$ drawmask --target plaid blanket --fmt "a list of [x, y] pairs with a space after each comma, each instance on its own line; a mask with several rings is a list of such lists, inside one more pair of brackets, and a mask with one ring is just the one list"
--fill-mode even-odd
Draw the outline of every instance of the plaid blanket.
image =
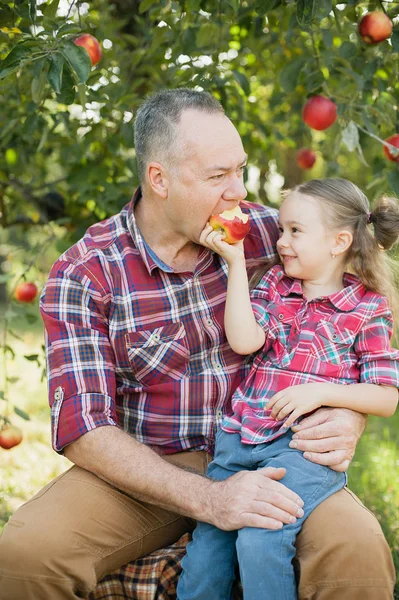
[[[191, 538], [189, 534], [185, 534], [174, 544], [166, 548], [157, 550], [147, 556], [132, 562], [105, 577], [97, 586], [94, 592], [90, 594], [87, 600], [176, 600], [176, 586], [181, 570], [181, 560], [185, 553], [186, 546]], [[235, 587], [233, 596], [235, 600], [240, 600], [242, 596], [239, 583]]]

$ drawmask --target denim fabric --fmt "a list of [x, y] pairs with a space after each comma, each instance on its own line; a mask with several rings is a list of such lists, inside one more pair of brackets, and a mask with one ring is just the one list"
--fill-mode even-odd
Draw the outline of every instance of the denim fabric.
[[193, 534], [193, 541], [188, 545], [187, 553], [182, 562], [183, 570], [177, 590], [178, 600], [230, 600], [237, 561], [244, 592], [244, 600], [294, 600], [298, 597], [292, 560], [295, 556], [295, 541], [304, 521], [315, 507], [346, 484], [346, 475], [313, 463], [305, 459], [302, 453], [289, 447], [292, 435], [291, 431], [270, 443], [255, 445], [243, 444], [239, 434], [230, 434], [221, 430], [217, 433], [215, 458], [209, 465], [207, 473], [210, 478], [223, 481], [240, 470], [255, 470], [265, 467], [284, 467], [288, 470], [281, 482], [300, 496], [304, 502], [304, 516], [297, 520], [295, 524], [285, 525], [279, 530], [272, 530], [248, 527], [235, 531], [223, 531], [206, 523], [199, 523]]

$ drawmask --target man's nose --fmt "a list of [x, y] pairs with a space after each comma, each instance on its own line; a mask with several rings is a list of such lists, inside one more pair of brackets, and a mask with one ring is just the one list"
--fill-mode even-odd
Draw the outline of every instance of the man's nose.
[[246, 190], [242, 176], [238, 177], [239, 176], [235, 175], [229, 180], [229, 184], [223, 194], [223, 199], [230, 200], [241, 201], [245, 199], [247, 195], [247, 190]]

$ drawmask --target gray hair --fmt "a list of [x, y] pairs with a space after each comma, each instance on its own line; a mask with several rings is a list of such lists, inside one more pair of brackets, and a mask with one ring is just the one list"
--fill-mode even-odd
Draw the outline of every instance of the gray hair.
[[152, 160], [163, 160], [170, 168], [182, 154], [184, 149], [175, 147], [178, 134], [177, 126], [180, 121], [182, 113], [186, 110], [192, 109], [211, 114], [213, 113], [224, 114], [224, 109], [218, 100], [209, 93], [204, 91], [198, 91], [187, 88], [179, 88], [171, 90], [162, 90], [148, 97], [138, 109], [134, 124], [134, 140], [138, 169], [139, 180], [142, 185], [145, 181], [146, 166]]

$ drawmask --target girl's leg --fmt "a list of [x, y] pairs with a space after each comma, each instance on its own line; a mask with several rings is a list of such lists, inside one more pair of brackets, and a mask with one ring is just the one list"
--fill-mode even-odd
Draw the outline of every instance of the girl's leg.
[[316, 506], [345, 485], [345, 474], [335, 472], [328, 468], [308, 462], [299, 451], [290, 449], [288, 445], [292, 434], [287, 434], [271, 443], [254, 446], [253, 457], [257, 459], [259, 468], [267, 466], [276, 467], [286, 467], [287, 473], [281, 481], [285, 486], [299, 494], [304, 502], [304, 516], [291, 525], [285, 525], [279, 530], [267, 530], [255, 528], [245, 528], [239, 531], [236, 545], [242, 583], [244, 590], [244, 600], [263, 600], [267, 598], [275, 600], [295, 600], [297, 596], [297, 589], [292, 561], [295, 556], [295, 541], [304, 521]]
[[[187, 552], [182, 562], [183, 571], [180, 577], [177, 589], [177, 600], [230, 600], [235, 576], [236, 558], [235, 544], [237, 536], [237, 531], [223, 531], [209, 524], [199, 522], [193, 534], [193, 540], [187, 547]], [[217, 436], [217, 440], [215, 457], [208, 467], [207, 475], [213, 479], [221, 481], [226, 479], [239, 470], [250, 467], [243, 464], [243, 458], [249, 454], [250, 449], [243, 448], [238, 434], [230, 434], [220, 431]]]

